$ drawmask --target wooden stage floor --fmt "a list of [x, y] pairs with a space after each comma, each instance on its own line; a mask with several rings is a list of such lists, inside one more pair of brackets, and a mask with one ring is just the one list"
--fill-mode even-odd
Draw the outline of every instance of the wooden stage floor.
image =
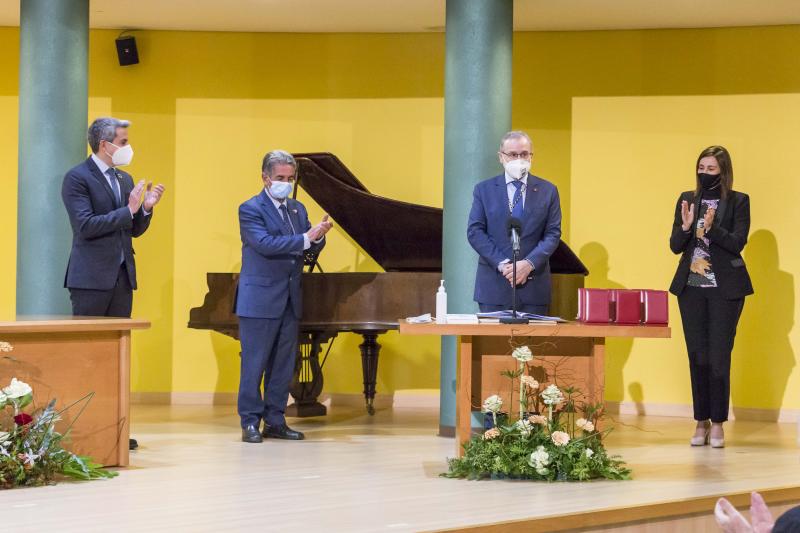
[[[258, 445], [241, 443], [234, 406], [133, 406], [132, 433], [140, 442], [140, 449], [131, 454], [131, 465], [113, 480], [84, 483], [63, 483], [50, 487], [4, 491], [0, 496], [4, 526], [13, 531], [305, 531], [382, 532], [438, 530], [462, 528], [489, 531], [535, 531], [587, 526], [616, 521], [633, 520], [660, 512], [691, 511], [693, 501], [711, 514], [715, 496], [761, 490], [800, 500], [800, 464], [795, 425], [736, 421], [728, 425], [727, 449], [691, 448], [688, 444], [693, 422], [676, 418], [624, 417], [608, 440], [609, 449], [624, 456], [635, 472], [632, 482], [540, 483], [505, 481], [468, 482], [437, 477], [446, 468], [445, 458], [453, 454], [453, 439], [436, 437], [438, 418], [436, 410], [384, 409], [371, 418], [357, 408], [339, 408], [321, 419], [290, 419], [290, 425], [307, 433], [306, 442], [267, 441]], [[521, 521], [516, 528], [507, 521]]]

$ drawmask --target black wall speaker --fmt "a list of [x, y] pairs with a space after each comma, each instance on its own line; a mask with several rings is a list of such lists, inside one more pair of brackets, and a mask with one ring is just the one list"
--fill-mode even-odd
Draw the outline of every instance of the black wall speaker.
[[139, 58], [135, 38], [136, 37], [130, 36], [118, 37], [116, 40], [116, 47], [120, 66], [139, 64]]

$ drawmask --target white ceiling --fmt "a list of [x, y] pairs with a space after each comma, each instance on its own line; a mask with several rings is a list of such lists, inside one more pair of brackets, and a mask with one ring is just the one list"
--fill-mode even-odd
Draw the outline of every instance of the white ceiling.
[[[445, 0], [91, 0], [91, 24], [92, 28], [269, 32], [415, 32], [442, 31], [445, 23]], [[514, 28], [520, 31], [535, 31], [713, 27], [800, 24], [800, 0], [515, 0]], [[19, 26], [19, 0], [1, 0], [0, 5], [0, 26]]]

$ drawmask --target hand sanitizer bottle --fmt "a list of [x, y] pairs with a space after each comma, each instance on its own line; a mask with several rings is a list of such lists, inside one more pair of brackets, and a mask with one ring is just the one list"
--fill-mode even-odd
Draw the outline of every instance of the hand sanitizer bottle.
[[447, 321], [447, 296], [444, 285], [444, 280], [441, 280], [440, 285], [436, 294], [436, 323], [441, 324], [445, 324]]

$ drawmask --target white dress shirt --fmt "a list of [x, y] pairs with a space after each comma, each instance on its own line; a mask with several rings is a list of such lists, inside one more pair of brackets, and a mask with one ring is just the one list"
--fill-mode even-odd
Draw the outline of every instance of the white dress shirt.
[[[107, 164], [94, 153], [90, 155], [92, 159], [98, 168], [105, 178], [113, 193], [115, 189], [111, 181], [112, 178], [108, 175], [108, 169], [112, 167]], [[151, 213], [145, 210], [142, 204], [141, 208], [145, 216], [149, 216]], [[118, 183], [119, 194], [122, 195], [121, 184]], [[119, 198], [120, 202], [124, 204], [124, 199]], [[135, 213], [131, 213], [132, 218]]]
[[[505, 175], [505, 180], [507, 189], [509, 212], [510, 213], [512, 209], [514, 197], [518, 188], [512, 183], [516, 180], [506, 172]], [[528, 173], [522, 180], [521, 194], [522, 194], [520, 201], [524, 210], [525, 203]], [[502, 272], [504, 264], [510, 263], [510, 259], [507, 258], [497, 265], [498, 271]], [[529, 263], [533, 266], [530, 260]]]
[[[281, 201], [277, 200], [270, 195], [266, 186], [264, 189], [267, 196], [272, 202], [281, 217], [280, 212], [280, 206], [283, 205], [286, 200]], [[304, 245], [303, 250], [309, 249], [311, 244], [310, 238], [308, 237], [307, 233], [303, 233]], [[287, 216], [289, 216], [289, 224], [295, 234], [298, 233], [292, 222], [288, 212], [288, 204], [287, 206]], [[315, 244], [321, 241], [314, 241]]]
[[[513, 183], [516, 180], [507, 173], [505, 173], [505, 179], [507, 190], [508, 198], [509, 204], [508, 202], [509, 207], [513, 206], [513, 200], [517, 190]], [[527, 183], [527, 174], [522, 182], [521, 192], [522, 196], [520, 200], [524, 209], [524, 204], [526, 195]], [[509, 208], [509, 213], [511, 211]]]

